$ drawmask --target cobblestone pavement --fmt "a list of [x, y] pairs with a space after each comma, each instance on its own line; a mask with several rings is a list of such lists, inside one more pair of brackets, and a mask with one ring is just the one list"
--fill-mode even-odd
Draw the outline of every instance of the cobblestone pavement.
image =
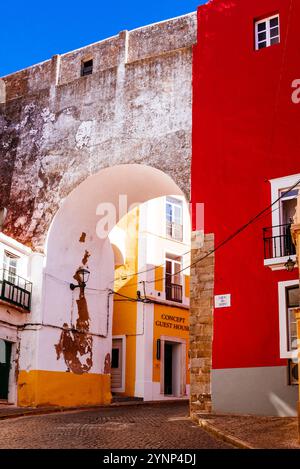
[[188, 406], [184, 404], [166, 404], [149, 406], [125, 406], [113, 408], [104, 408], [96, 410], [71, 412], [58, 414], [24, 417], [0, 421], [0, 448], [62, 448], [66, 449], [73, 448], [101, 448], [114, 449], [137, 448], [154, 449], [165, 448], [170, 449], [229, 448], [229, 446], [208, 434], [195, 424], [188, 417]]

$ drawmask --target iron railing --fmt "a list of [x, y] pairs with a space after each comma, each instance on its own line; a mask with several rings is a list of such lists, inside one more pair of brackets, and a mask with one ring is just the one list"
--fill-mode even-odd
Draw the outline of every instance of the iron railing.
[[168, 221], [167, 220], [166, 227], [167, 235], [168, 237], [178, 241], [182, 241], [183, 239], [183, 226], [180, 224]]
[[3, 300], [20, 307], [26, 310], [30, 311], [31, 303], [32, 283], [25, 279], [21, 277], [6, 269], [2, 269], [0, 272], [0, 298]]
[[168, 300], [182, 303], [182, 285], [181, 285], [168, 282], [166, 284], [166, 300]]
[[266, 228], [263, 229], [264, 251], [264, 259], [270, 259], [284, 257], [294, 255], [296, 254], [296, 249], [292, 239], [291, 232], [291, 224], [285, 224], [283, 225], [279, 225]]

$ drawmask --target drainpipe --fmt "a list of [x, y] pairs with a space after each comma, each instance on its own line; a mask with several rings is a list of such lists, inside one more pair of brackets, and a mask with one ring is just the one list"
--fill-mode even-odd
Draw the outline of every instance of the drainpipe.
[[[295, 245], [296, 245], [298, 265], [299, 265], [300, 255], [300, 195], [298, 198], [296, 214], [294, 218], [294, 223], [291, 228], [292, 235]], [[300, 308], [296, 310], [295, 315], [297, 323], [297, 331], [298, 361], [298, 370], [300, 370]], [[300, 442], [300, 384], [299, 386], [298, 411], [298, 436]], [[299, 271], [300, 273], [300, 268]]]

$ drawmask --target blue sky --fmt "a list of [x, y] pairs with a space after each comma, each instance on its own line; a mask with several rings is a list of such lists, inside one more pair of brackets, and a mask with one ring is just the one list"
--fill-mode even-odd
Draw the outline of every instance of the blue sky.
[[63, 53], [100, 40], [115, 34], [124, 29], [133, 29], [148, 24], [195, 11], [198, 5], [207, 2], [203, 0], [153, 0], [146, 2], [135, 0], [120, 1], [86, 0], [81, 2], [58, 0], [52, 0], [48, 2], [33, 0], [16, 0], [12, 2], [3, 2], [1, 6], [0, 49], [0, 77], [47, 59], [58, 53]]

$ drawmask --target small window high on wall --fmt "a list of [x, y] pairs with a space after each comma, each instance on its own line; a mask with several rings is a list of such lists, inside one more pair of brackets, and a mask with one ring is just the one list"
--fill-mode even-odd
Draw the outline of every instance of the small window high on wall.
[[257, 50], [271, 46], [280, 43], [280, 26], [279, 15], [275, 15], [255, 22], [255, 49]]
[[89, 59], [89, 60], [82, 61], [81, 70], [81, 76], [86, 76], [92, 74], [93, 70], [93, 59]]

